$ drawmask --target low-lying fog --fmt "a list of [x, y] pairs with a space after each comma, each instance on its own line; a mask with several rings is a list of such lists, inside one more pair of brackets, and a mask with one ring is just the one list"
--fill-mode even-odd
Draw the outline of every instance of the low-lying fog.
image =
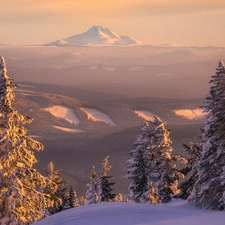
[[104, 92], [120, 94], [133, 97], [193, 98], [204, 97], [208, 90], [208, 84], [210, 76], [214, 74], [218, 61], [225, 58], [225, 48], [205, 47], [186, 47], [168, 46], [138, 46], [116, 47], [104, 46], [92, 47], [88, 46], [68, 47], [56, 47], [38, 46], [34, 47], [30, 46], [22, 47], [17, 46], [5, 47], [0, 48], [1, 55], [5, 56], [9, 74], [17, 81], [23, 81], [47, 84], [51, 84], [67, 86], [91, 90], [96, 90]]

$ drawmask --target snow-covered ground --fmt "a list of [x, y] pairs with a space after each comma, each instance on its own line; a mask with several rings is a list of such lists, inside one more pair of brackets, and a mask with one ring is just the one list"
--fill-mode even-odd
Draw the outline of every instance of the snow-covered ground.
[[105, 114], [98, 110], [90, 108], [79, 108], [87, 114], [88, 120], [91, 120], [97, 122], [103, 122], [107, 124], [113, 125], [114, 126], [116, 125], [109, 116]]
[[196, 119], [200, 119], [204, 117], [207, 114], [205, 113], [200, 109], [192, 109], [194, 110], [187, 109], [183, 109], [181, 110], [174, 110], [174, 111], [176, 115], [184, 117], [190, 120]]
[[147, 121], [154, 121], [154, 117], [155, 115], [149, 111], [145, 110], [137, 110], [139, 111], [134, 111], [135, 113], [136, 114], [140, 117]]
[[67, 108], [63, 106], [59, 105], [60, 106], [53, 106], [48, 108], [44, 108], [43, 110], [48, 112], [50, 113], [57, 118], [66, 120], [67, 121], [72, 124], [78, 125], [80, 122], [80, 121], [72, 109]]
[[224, 225], [225, 221], [225, 212], [215, 211], [203, 210], [195, 208], [189, 204], [185, 201], [181, 200], [176, 200], [172, 202], [167, 204], [153, 205], [149, 204], [121, 203], [120, 202], [110, 203], [103, 203], [84, 206], [79, 207], [72, 209], [67, 210], [54, 215], [33, 224], [34, 225]]

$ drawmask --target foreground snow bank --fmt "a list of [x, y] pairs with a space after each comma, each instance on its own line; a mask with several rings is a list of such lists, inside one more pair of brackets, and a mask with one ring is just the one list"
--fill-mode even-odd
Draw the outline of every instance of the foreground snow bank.
[[207, 225], [224, 225], [225, 217], [225, 212], [211, 211], [197, 209], [192, 206], [185, 201], [177, 200], [171, 203], [156, 205], [156, 206], [148, 204], [122, 203], [118, 202], [112, 203], [105, 203], [89, 205], [67, 210], [49, 217], [43, 220], [33, 224], [34, 225], [103, 225], [198, 225], [202, 224]]

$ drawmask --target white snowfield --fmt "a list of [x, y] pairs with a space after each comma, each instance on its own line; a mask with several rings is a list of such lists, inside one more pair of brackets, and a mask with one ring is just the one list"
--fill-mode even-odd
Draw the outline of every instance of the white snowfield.
[[72, 109], [67, 108], [63, 106], [59, 105], [60, 106], [53, 106], [48, 108], [44, 108], [43, 110], [48, 112], [50, 113], [57, 118], [61, 119], [65, 119], [67, 121], [72, 124], [78, 125], [80, 122], [80, 121]]
[[188, 109], [182, 109], [180, 110], [174, 110], [174, 112], [176, 115], [184, 117], [190, 120], [195, 120], [205, 118], [203, 117], [207, 114], [205, 113], [200, 109], [196, 109], [192, 110]]
[[154, 121], [154, 117], [155, 115], [149, 111], [147, 110], [138, 110], [133, 112], [135, 112], [135, 114], [136, 114], [140, 117], [147, 121], [152, 121], [153, 122]]
[[203, 210], [195, 208], [189, 204], [185, 201], [181, 200], [176, 200], [171, 203], [155, 205], [148, 204], [126, 203], [114, 202], [116, 203], [105, 203], [95, 204], [84, 206], [79, 207], [71, 209], [58, 213], [38, 222], [37, 222], [32, 225], [225, 225], [225, 212], [215, 211]]
[[85, 112], [88, 118], [88, 120], [91, 120], [97, 122], [101, 122], [114, 126], [116, 125], [109, 116], [105, 114], [98, 110], [90, 108], [80, 108], [81, 110]]
[[78, 133], [85, 132], [83, 130], [79, 129], [72, 129], [59, 126], [53, 126], [54, 128], [67, 132]]

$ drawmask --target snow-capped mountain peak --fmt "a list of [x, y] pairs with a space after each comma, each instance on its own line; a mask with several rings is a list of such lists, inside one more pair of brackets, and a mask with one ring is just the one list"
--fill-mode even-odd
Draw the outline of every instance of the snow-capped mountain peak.
[[127, 36], [120, 35], [115, 32], [111, 31], [107, 28], [103, 28], [102, 26], [98, 26], [94, 25], [89, 30], [84, 33], [75, 35], [64, 39], [55, 41], [48, 44], [46, 45], [55, 46], [60, 46], [81, 45], [104, 45], [106, 44], [111, 45], [139, 45], [143, 44], [139, 41]]

